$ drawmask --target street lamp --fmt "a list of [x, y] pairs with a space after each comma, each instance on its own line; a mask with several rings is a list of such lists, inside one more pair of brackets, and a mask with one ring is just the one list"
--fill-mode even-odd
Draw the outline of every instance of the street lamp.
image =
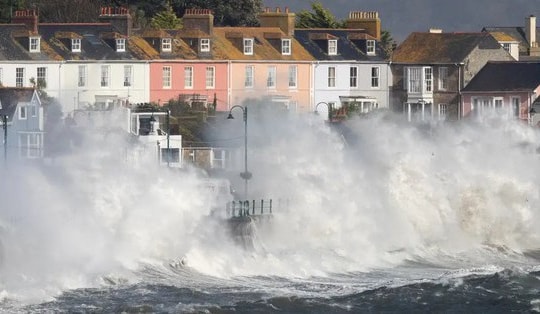
[[242, 106], [238, 105], [234, 105], [230, 110], [227, 119], [234, 119], [232, 112], [235, 108], [239, 108], [242, 109], [243, 113], [244, 129], [244, 172], [240, 173], [240, 177], [243, 179], [245, 183], [244, 188], [244, 198], [247, 199], [248, 193], [248, 181], [252, 176], [252, 174], [248, 171], [247, 152], [247, 107]]
[[328, 112], [328, 121], [331, 122], [332, 118], [332, 112], [333, 108], [332, 104], [329, 104], [325, 102], [320, 102], [316, 104], [314, 113], [317, 114], [318, 114], [317, 107], [322, 104], [326, 105]]

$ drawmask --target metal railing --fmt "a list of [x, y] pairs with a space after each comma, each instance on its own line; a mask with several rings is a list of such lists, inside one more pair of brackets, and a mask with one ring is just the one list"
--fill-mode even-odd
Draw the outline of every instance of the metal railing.
[[260, 201], [252, 200], [236, 201], [232, 201], [227, 204], [226, 208], [227, 212], [227, 216], [232, 217], [240, 217], [260, 215], [271, 215], [273, 208], [273, 203], [272, 199], [268, 200], [261, 199]]

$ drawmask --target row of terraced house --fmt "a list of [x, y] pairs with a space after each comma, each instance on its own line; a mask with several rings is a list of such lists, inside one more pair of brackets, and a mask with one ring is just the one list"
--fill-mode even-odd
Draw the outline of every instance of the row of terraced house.
[[[286, 9], [266, 9], [258, 15], [260, 27], [214, 27], [212, 11], [204, 9], [186, 9], [182, 29], [135, 29], [128, 9], [105, 7], [100, 12], [99, 23], [40, 23], [36, 10], [16, 11], [10, 24], [0, 25], [0, 81], [2, 86], [20, 88], [38, 86], [60, 101], [65, 116], [84, 108], [108, 108], [115, 105], [152, 102], [163, 104], [172, 99], [213, 103], [218, 111], [226, 111], [235, 105], [245, 105], [254, 100], [264, 98], [270, 105], [281, 106], [295, 112], [311, 112], [324, 102], [326, 110], [354, 102], [364, 114], [379, 107], [402, 113], [409, 120], [441, 121], [480, 117], [487, 112], [499, 110], [510, 118], [536, 125], [534, 113], [540, 84], [540, 51], [538, 47], [536, 20], [534, 16], [526, 17], [524, 27], [486, 27], [476, 32], [448, 33], [435, 29], [410, 34], [389, 57], [381, 45], [381, 21], [377, 12], [350, 11], [344, 29], [295, 29], [295, 14]], [[13, 115], [23, 119], [32, 114], [26, 112]]]

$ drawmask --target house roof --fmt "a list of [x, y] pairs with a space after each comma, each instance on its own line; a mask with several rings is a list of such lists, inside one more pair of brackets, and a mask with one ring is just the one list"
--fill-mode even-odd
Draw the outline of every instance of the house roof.
[[[303, 47], [317, 60], [349, 60], [372, 61], [381, 61], [385, 60], [384, 53], [380, 46], [376, 44], [376, 50], [375, 55], [371, 56], [367, 55], [365, 46], [367, 40], [377, 40], [368, 34], [362, 29], [295, 29], [294, 36]], [[327, 48], [327, 40], [334, 39], [338, 41], [337, 55], [328, 55]]]
[[[43, 23], [39, 25], [39, 32], [42, 37], [42, 41], [49, 45], [55, 53], [63, 59], [68, 60], [126, 60], [147, 59], [148, 55], [137, 49], [131, 49], [130, 45], [126, 45], [126, 52], [116, 52], [115, 41], [118, 38], [124, 38], [126, 37], [116, 32], [116, 29], [110, 23]], [[81, 52], [72, 52], [71, 47], [71, 38], [81, 38]]]
[[477, 47], [484, 49], [501, 49], [500, 45], [490, 34], [485, 32], [473, 33], [436, 33], [416, 32], [411, 34], [397, 47], [392, 56], [392, 61], [399, 63], [414, 63], [418, 64], [443, 63], [457, 63], [461, 62]]
[[531, 91], [537, 88], [540, 84], [540, 62], [515, 62], [491, 61], [486, 64], [473, 78], [463, 90], [465, 92], [490, 91]]
[[[314, 60], [310, 54], [298, 41], [282, 32], [280, 28], [274, 27], [215, 27], [213, 30], [213, 54], [214, 58], [224, 60], [228, 59], [233, 60], [294, 60], [298, 61], [309, 60]], [[243, 38], [254, 38], [254, 51], [253, 55], [245, 55], [243, 52]], [[291, 55], [283, 55], [281, 52], [281, 39], [291, 38]]]
[[0, 48], [0, 60], [20, 61], [43, 60], [60, 60], [61, 58], [47, 43], [41, 40], [40, 44], [40, 52], [34, 52], [30, 53], [28, 49], [28, 36], [35, 35], [30, 33], [29, 32], [24, 24], [0, 24]]
[[15, 113], [18, 103], [23, 102], [29, 102], [32, 100], [35, 90], [36, 89], [30, 88], [24, 88], [4, 87], [0, 87], [0, 104], [1, 102], [0, 116], [7, 115], [10, 121], [12, 119]]
[[[503, 33], [515, 39], [514, 40], [519, 42], [519, 48], [520, 54], [526, 54], [528, 47], [528, 41], [526, 38], [525, 27], [485, 27], [481, 30], [484, 32], [495, 33]], [[538, 36], [537, 36], [537, 43], [540, 38], [539, 34]], [[537, 34], [538, 34], [538, 30], [537, 29]]]

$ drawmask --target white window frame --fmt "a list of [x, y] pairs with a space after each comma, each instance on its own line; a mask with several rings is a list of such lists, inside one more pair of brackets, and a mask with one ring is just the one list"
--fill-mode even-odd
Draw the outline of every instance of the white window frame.
[[188, 66], [184, 67], [184, 88], [189, 89], [193, 89], [193, 83], [194, 75], [193, 70], [194, 70], [192, 66]]
[[328, 75], [327, 84], [328, 82], [328, 87], [331, 88], [336, 87], [336, 67], [328, 67], [327, 73]]
[[16, 70], [16, 87], [24, 87], [25, 85], [25, 68], [21, 67], [17, 67]]
[[163, 66], [162, 69], [162, 88], [165, 89], [171, 89], [172, 85], [172, 67], [170, 66]]
[[29, 36], [29, 52], [34, 52], [32, 53], [39, 52], [40, 52], [40, 37], [35, 36], [31, 36], [30, 38]]
[[126, 87], [130, 87], [132, 86], [133, 72], [133, 66], [131, 65], [124, 65], [124, 75], [123, 86]]
[[253, 88], [254, 86], [254, 66], [252, 65], [246, 65], [245, 70], [245, 74], [244, 87], [247, 88]]
[[209, 52], [210, 50], [210, 39], [208, 38], [202, 38], [200, 41], [200, 51], [203, 52]]
[[19, 108], [19, 114], [18, 116], [19, 120], [26, 120], [28, 118], [28, 114], [26, 105], [20, 105]]
[[37, 117], [37, 105], [33, 104], [31, 104], [30, 106], [29, 104], [30, 112], [30, 116], [33, 117]]
[[337, 55], [338, 52], [337, 41], [336, 39], [331, 39], [329, 40], [328, 41], [328, 55]]
[[375, 55], [376, 51], [376, 41], [374, 40], [367, 40], [366, 43], [366, 51], [367, 55]]
[[161, 48], [162, 52], [171, 52], [172, 50], [172, 38], [162, 38], [161, 41]]
[[424, 67], [424, 87], [423, 91], [426, 93], [432, 93], [433, 91], [433, 69], [430, 67]]
[[207, 66], [206, 69], [206, 88], [209, 89], [214, 89], [215, 87], [215, 67], [213, 66]]
[[36, 72], [36, 84], [40, 85], [39, 84], [40, 80], [42, 80], [45, 85], [43, 86], [47, 86], [47, 67], [37, 67]]
[[75, 38], [71, 39], [71, 51], [74, 52], [81, 52], [81, 47], [82, 47], [81, 43], [81, 39], [79, 38]]
[[38, 158], [42, 157], [43, 149], [43, 139], [41, 133], [28, 133], [20, 133], [18, 138], [19, 144], [19, 156], [27, 158]]
[[281, 39], [281, 51], [282, 55], [291, 55], [291, 48], [292, 40], [290, 39]]
[[87, 78], [87, 66], [85, 65], [79, 65], [78, 68], [78, 87], [84, 87], [86, 86]]
[[448, 90], [448, 67], [439, 67], [438, 85], [438, 89], [442, 91], [444, 91]]
[[116, 51], [119, 52], [125, 52], [126, 50], [126, 42], [125, 38], [117, 38], [116, 41]]
[[442, 121], [446, 120], [448, 111], [448, 104], [442, 103], [441, 102], [438, 106], [438, 117], [440, 121]]
[[110, 76], [111, 78], [110, 69], [110, 65], [102, 65], [100, 69], [100, 85], [102, 88], [106, 87], [110, 87]]
[[349, 72], [350, 79], [349, 80], [349, 85], [354, 88], [358, 87], [358, 67], [356, 66], [351, 66]]
[[371, 67], [371, 87], [374, 88], [379, 88], [380, 86], [380, 67]]
[[254, 53], [254, 39], [252, 38], [244, 38], [243, 41], [243, 51], [244, 55], [253, 55]]
[[288, 72], [288, 85], [289, 89], [297, 89], [298, 85], [297, 77], [298, 75], [298, 66], [296, 65], [289, 65]]
[[276, 76], [277, 70], [276, 66], [268, 66], [267, 79], [267, 88], [271, 89], [275, 89], [277, 84], [276, 80]]
[[520, 117], [521, 99], [521, 97], [517, 96], [512, 96], [510, 97], [511, 101], [511, 116], [515, 119], [519, 119]]

